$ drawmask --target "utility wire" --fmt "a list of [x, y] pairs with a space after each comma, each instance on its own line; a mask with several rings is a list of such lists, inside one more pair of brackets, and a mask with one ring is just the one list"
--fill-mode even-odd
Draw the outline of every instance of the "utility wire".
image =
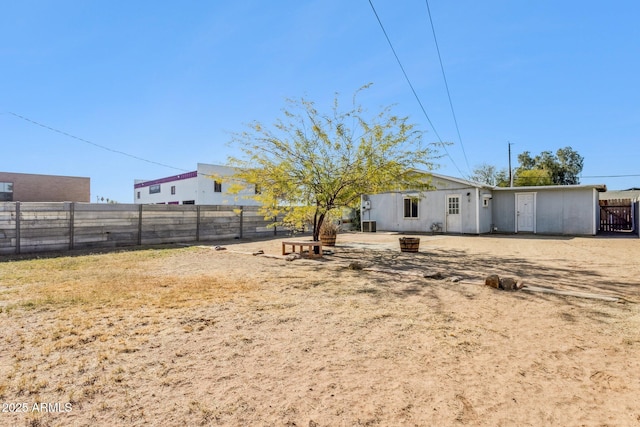
[[580, 178], [617, 178], [636, 177], [640, 177], [640, 174], [626, 174], [624, 175], [611, 175], [591, 176], [580, 176]]
[[188, 170], [176, 167], [158, 162], [147, 159], [101, 145], [79, 137], [49, 126], [43, 124], [36, 121], [12, 112], [7, 113], [23, 120], [41, 127], [87, 144], [89, 144], [104, 150], [129, 157], [141, 161], [176, 170], [184, 172], [188, 172]]
[[371, 0], [368, 0], [374, 14], [387, 41], [404, 76], [423, 113], [438, 139], [446, 154], [460, 174], [464, 177], [465, 175], [460, 169], [453, 158], [449, 153], [446, 146], [428, 115], [425, 108], [422, 103], [409, 78], [399, 58], [375, 8]]
[[459, 127], [453, 104], [448, 83], [445, 72], [441, 55], [432, 18], [432, 16], [429, 5], [429, 1], [425, 0], [429, 19], [431, 27], [439, 61], [448, 98], [455, 126], [460, 143], [467, 168], [469, 172], [471, 171], [464, 146]]
[[[121, 151], [104, 146], [79, 137], [49, 126], [43, 124], [36, 121], [12, 112], [6, 112], [9, 114], [33, 124], [49, 130], [94, 146], [104, 150], [129, 157], [137, 160], [183, 172], [192, 172], [189, 170], [150, 160]], [[197, 172], [198, 175], [216, 179], [218, 177], [215, 175]], [[152, 181], [154, 180], [146, 180], [146, 182]]]

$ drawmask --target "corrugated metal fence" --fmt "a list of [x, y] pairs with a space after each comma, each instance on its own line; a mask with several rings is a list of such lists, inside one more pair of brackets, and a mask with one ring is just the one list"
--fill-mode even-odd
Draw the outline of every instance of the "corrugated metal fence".
[[266, 236], [286, 233], [285, 229], [277, 229], [268, 225], [274, 222], [259, 215], [257, 207], [191, 205], [145, 205], [123, 204], [57, 203], [0, 202], [0, 254], [30, 253], [43, 251], [100, 248], [137, 245], [203, 241], [207, 240]]

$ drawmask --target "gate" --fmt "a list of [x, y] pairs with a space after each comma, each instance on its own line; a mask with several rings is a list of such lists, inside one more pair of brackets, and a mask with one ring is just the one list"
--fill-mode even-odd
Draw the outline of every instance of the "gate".
[[634, 230], [633, 225], [634, 220], [631, 199], [613, 199], [611, 200], [600, 200], [600, 231], [607, 232], [630, 232]]

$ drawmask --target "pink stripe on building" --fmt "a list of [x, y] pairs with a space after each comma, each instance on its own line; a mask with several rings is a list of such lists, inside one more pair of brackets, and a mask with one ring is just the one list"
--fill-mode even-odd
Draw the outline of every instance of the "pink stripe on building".
[[150, 186], [159, 184], [172, 182], [192, 178], [196, 178], [198, 174], [197, 171], [194, 171], [172, 176], [158, 179], [149, 181], [145, 181], [140, 183], [136, 183], [133, 188], [142, 188]]

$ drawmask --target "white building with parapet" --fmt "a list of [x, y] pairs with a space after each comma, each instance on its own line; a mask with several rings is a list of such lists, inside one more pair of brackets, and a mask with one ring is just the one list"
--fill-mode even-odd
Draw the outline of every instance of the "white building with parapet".
[[255, 195], [255, 189], [245, 189], [236, 194], [230, 194], [229, 189], [234, 183], [239, 184], [233, 177], [235, 173], [235, 168], [227, 166], [198, 163], [197, 170], [167, 177], [150, 180], [136, 179], [134, 183], [134, 204], [182, 204], [256, 206], [260, 204], [251, 197]]

